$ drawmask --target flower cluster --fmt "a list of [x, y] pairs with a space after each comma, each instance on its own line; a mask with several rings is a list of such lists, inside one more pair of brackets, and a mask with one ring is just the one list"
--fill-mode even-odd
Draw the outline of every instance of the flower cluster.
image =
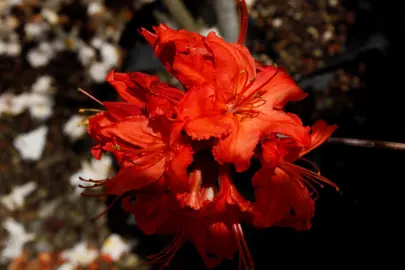
[[[286, 226], [301, 230], [310, 229], [310, 220], [314, 214], [314, 195], [313, 182], [335, 185], [319, 174], [292, 163], [324, 142], [336, 128], [318, 120], [312, 127], [304, 126], [299, 117], [283, 110], [286, 103], [303, 99], [306, 95], [283, 70], [274, 66], [265, 66], [256, 62], [245, 47], [239, 43], [227, 43], [212, 32], [206, 36], [161, 25], [155, 28], [153, 33], [142, 29], [141, 33], [153, 48], [156, 55], [170, 73], [174, 75], [184, 87], [185, 92], [159, 81], [157, 77], [135, 72], [131, 73], [110, 72], [106, 79], [116, 90], [124, 102], [101, 102], [106, 109], [89, 118], [88, 132], [98, 142], [91, 150], [97, 159], [106, 151], [114, 155], [121, 168], [115, 177], [100, 181], [86, 180], [106, 187], [106, 193], [124, 197], [122, 207], [135, 215], [138, 226], [146, 234], [174, 234], [175, 238], [170, 246], [161, 253], [152, 256], [153, 262], [168, 263], [185, 239], [192, 241], [209, 268], [217, 265], [223, 258], [232, 259], [237, 250], [244, 267], [253, 268], [253, 262], [244, 238], [240, 222], [247, 222], [259, 228], [275, 226]], [[244, 172], [250, 168], [252, 160], [260, 161], [261, 167], [250, 180], [255, 190], [255, 201], [248, 201], [236, 190], [231, 172]], [[243, 28], [240, 36], [245, 35]]]

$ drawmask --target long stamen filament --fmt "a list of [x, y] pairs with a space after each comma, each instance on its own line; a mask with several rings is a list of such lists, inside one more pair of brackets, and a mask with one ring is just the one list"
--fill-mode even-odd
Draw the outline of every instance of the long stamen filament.
[[103, 110], [88, 108], [80, 108], [79, 111], [79, 113], [92, 112], [103, 112]]
[[84, 94], [90, 98], [91, 99], [103, 106], [105, 105], [99, 100], [92, 95], [86, 91], [80, 88], [78, 88], [78, 91]]

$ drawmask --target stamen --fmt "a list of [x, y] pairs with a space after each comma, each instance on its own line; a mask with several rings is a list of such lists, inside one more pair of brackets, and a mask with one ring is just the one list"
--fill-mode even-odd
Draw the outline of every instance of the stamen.
[[315, 169], [317, 174], [320, 175], [321, 173], [319, 167], [313, 162], [305, 158], [301, 158], [303, 157], [299, 158], [301, 160], [309, 164], [314, 168], [312, 169]]
[[[238, 106], [238, 105], [243, 97], [244, 95], [254, 83], [255, 82], [255, 78], [251, 80], [250, 80], [248, 84], [246, 79], [246, 82], [245, 80], [244, 87], [237, 96], [235, 100], [234, 101], [234, 106]], [[247, 80], [247, 77], [246, 78]]]
[[[245, 89], [245, 85], [247, 84], [248, 78], [248, 74], [246, 70], [241, 70], [238, 74], [236, 80], [235, 86], [233, 90], [232, 98], [235, 102], [235, 96], [238, 95], [238, 92], [240, 93], [241, 92]], [[239, 87], [242, 87], [242, 90], [241, 88], [239, 92]]]
[[237, 243], [238, 247], [239, 255], [239, 269], [241, 269], [241, 264], [242, 262], [245, 268], [246, 269], [254, 269], [254, 263], [250, 252], [247, 244], [244, 238], [243, 230], [242, 229], [240, 223], [234, 223], [232, 226], [233, 232], [236, 239], [235, 239]]
[[79, 113], [92, 112], [103, 112], [103, 110], [88, 108], [80, 108], [79, 111]]
[[102, 216], [108, 211], [112, 208], [112, 207], [118, 200], [119, 199], [123, 196], [121, 195], [119, 196], [117, 196], [109, 206], [96, 216], [90, 220], [92, 220], [92, 222], [93, 222]]
[[300, 180], [304, 180], [306, 179], [323, 187], [322, 183], [327, 184], [335, 188], [337, 192], [341, 192], [338, 186], [334, 183], [328, 179], [310, 170], [296, 165], [291, 163], [285, 163], [278, 166], [286, 172], [291, 174], [292, 173], [296, 173], [300, 176]]
[[184, 236], [181, 229], [180, 228], [179, 234], [178, 232], [172, 241], [165, 249], [160, 252], [159, 253], [147, 256], [147, 258], [151, 260], [147, 262], [144, 263], [147, 264], [164, 263], [161, 268], [161, 269], [168, 266], [173, 258], [184, 242], [185, 240]]
[[99, 100], [84, 90], [80, 88], [78, 88], [78, 91], [84, 94], [93, 100], [102, 105], [104, 104]]
[[247, 102], [247, 101], [252, 99], [258, 92], [263, 91], [262, 95], [263, 94], [267, 91], [262, 90], [263, 86], [270, 82], [279, 72], [278, 68], [277, 71], [268, 79], [259, 86], [255, 88], [257, 89], [253, 91], [246, 97], [242, 98], [238, 104], [236, 105], [238, 106], [242, 105], [242, 104]]

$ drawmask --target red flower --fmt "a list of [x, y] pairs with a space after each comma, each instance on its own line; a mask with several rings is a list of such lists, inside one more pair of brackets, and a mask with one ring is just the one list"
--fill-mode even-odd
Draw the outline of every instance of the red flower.
[[104, 150], [113, 153], [119, 162], [121, 169], [115, 177], [99, 182], [106, 186], [108, 194], [122, 195], [126, 191], [142, 188], [155, 182], [164, 177], [165, 168], [178, 166], [171, 161], [178, 155], [191, 152], [191, 147], [186, 145], [179, 141], [170, 141], [169, 137], [172, 130], [171, 121], [166, 117], [176, 117], [176, 104], [183, 95], [181, 91], [159, 82], [156, 77], [137, 73], [122, 74], [111, 72], [106, 79], [114, 85], [121, 97], [128, 102], [103, 102], [106, 111], [97, 114], [89, 119], [88, 133], [99, 143], [92, 150], [95, 157], [99, 158]]
[[[255, 61], [247, 49], [242, 45], [247, 25], [247, 10], [244, 1], [240, 0], [242, 4], [241, 22], [241, 32], [238, 44], [227, 43], [212, 32], [206, 37], [182, 30], [178, 31], [163, 25], [155, 28], [155, 34], [142, 29], [142, 33], [166, 68], [185, 86], [186, 93], [159, 81], [157, 77], [138, 73], [109, 73], [106, 80], [114, 86], [124, 102], [100, 102], [107, 110], [90, 117], [88, 131], [98, 144], [91, 151], [97, 159], [105, 151], [113, 153], [121, 168], [115, 177], [101, 181], [89, 180], [97, 186], [106, 185], [106, 194], [122, 195], [128, 191], [136, 196], [133, 204], [128, 197], [124, 199], [122, 206], [126, 211], [133, 213], [141, 230], [147, 234], [172, 234], [176, 235], [171, 245], [165, 250], [151, 257], [152, 261], [168, 264], [185, 239], [193, 241], [208, 268], [217, 265], [224, 258], [231, 259], [237, 250], [240, 260], [246, 267], [253, 268], [253, 263], [239, 222], [253, 223], [257, 227], [290, 226], [300, 230], [309, 228], [314, 211], [314, 193], [313, 182], [335, 185], [319, 174], [292, 163], [325, 141], [336, 128], [322, 121], [316, 122], [312, 129], [303, 125], [298, 116], [283, 111], [286, 103], [303, 99], [306, 95], [283, 70], [273, 66], [265, 66]], [[249, 202], [240, 195], [231, 179], [232, 164], [238, 172], [248, 170], [252, 158], [260, 159], [261, 167], [252, 180], [255, 191], [256, 202]]]
[[[190, 34], [184, 30], [176, 31], [165, 26], [155, 27], [156, 36], [143, 29], [143, 34], [154, 47], [156, 53], [166, 66], [188, 89], [185, 97], [180, 104], [178, 120], [184, 122], [184, 130], [195, 139], [206, 139], [213, 137], [220, 139], [213, 149], [213, 154], [219, 163], [234, 163], [238, 171], [245, 171], [250, 165], [250, 160], [261, 135], [270, 125], [291, 121], [291, 116], [281, 110], [287, 102], [302, 100], [306, 95], [292, 80], [285, 72], [273, 66], [257, 69], [253, 58], [244, 46], [237, 44], [227, 43], [212, 32], [206, 37], [194, 33]], [[302, 128], [302, 133], [306, 132], [306, 128]]]
[[133, 213], [138, 225], [145, 234], [174, 234], [175, 236], [171, 244], [161, 253], [150, 256], [151, 262], [168, 264], [182, 244], [186, 238], [193, 242], [203, 259], [207, 267], [211, 268], [220, 263], [223, 258], [232, 259], [237, 250], [243, 263], [246, 267], [253, 267], [253, 262], [242, 231], [239, 221], [244, 215], [254, 210], [251, 203], [242, 198], [231, 182], [229, 172], [223, 167], [219, 167], [219, 190], [212, 184], [204, 183], [205, 187], [201, 186], [198, 198], [201, 202], [200, 208], [196, 209], [189, 207], [184, 207], [182, 203], [162, 191], [162, 186], [156, 185], [146, 193], [135, 192], [136, 196], [135, 204], [131, 204], [127, 197], [123, 202], [123, 210]]
[[253, 178], [252, 182], [255, 188], [257, 214], [254, 219], [254, 224], [259, 227], [270, 227], [274, 225], [293, 227], [298, 230], [305, 230], [309, 229], [311, 225], [310, 221], [314, 214], [314, 200], [317, 196], [317, 192], [313, 184], [327, 184], [333, 186], [338, 189], [336, 185], [321, 175], [305, 168], [293, 164], [293, 162], [320, 145], [330, 137], [337, 127], [335, 125], [329, 126], [323, 121], [317, 121], [312, 128], [312, 132], [310, 135], [310, 145], [307, 149], [297, 144], [293, 133], [284, 132], [284, 137], [275, 136], [274, 130], [269, 131], [271, 138], [265, 138], [262, 143], [263, 152], [261, 161], [262, 167]]

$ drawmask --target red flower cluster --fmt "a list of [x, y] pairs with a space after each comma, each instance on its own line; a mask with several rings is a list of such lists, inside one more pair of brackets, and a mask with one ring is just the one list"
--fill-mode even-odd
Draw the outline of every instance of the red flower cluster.
[[[110, 72], [106, 80], [113, 85], [124, 102], [102, 102], [106, 110], [90, 117], [88, 131], [98, 144], [91, 151], [97, 159], [106, 151], [111, 152], [117, 159], [121, 168], [115, 177], [97, 183], [106, 187], [106, 193], [121, 196], [130, 192], [136, 196], [134, 204], [128, 197], [124, 198], [122, 207], [135, 215], [138, 226], [147, 234], [172, 234], [176, 235], [171, 245], [161, 253], [153, 256], [152, 261], [168, 263], [185, 238], [194, 243], [209, 268], [217, 265], [223, 258], [232, 259], [237, 250], [244, 267], [253, 268], [253, 262], [244, 238], [240, 222], [248, 222], [259, 228], [275, 226], [287, 226], [302, 230], [310, 229], [310, 220], [314, 214], [314, 190], [312, 182], [322, 182], [335, 185], [318, 174], [292, 163], [324, 142], [336, 128], [321, 121], [316, 122], [312, 128], [304, 126], [298, 116], [283, 111], [286, 102], [302, 100], [306, 95], [284, 71], [274, 66], [264, 66], [255, 62], [249, 52], [243, 45], [226, 42], [211, 32], [207, 37], [183, 30], [174, 30], [162, 25], [155, 28], [155, 34], [142, 29], [143, 36], [153, 46], [155, 53], [169, 72], [175, 76], [185, 88], [185, 92], [159, 81], [157, 77], [135, 72], [131, 73]], [[251, 180], [255, 193], [255, 201], [251, 202], [243, 198], [236, 189], [231, 177], [231, 171], [243, 172], [250, 168], [252, 158], [260, 161], [261, 167]], [[241, 36], [246, 34], [242, 29]]]

